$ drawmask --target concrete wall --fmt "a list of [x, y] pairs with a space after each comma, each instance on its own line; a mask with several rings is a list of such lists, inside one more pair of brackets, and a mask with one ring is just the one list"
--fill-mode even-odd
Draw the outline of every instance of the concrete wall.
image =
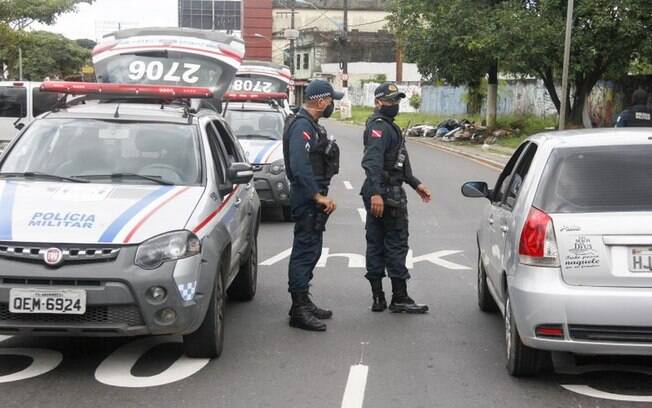
[[[341, 30], [343, 22], [343, 10], [317, 10], [312, 9], [295, 9], [295, 28], [301, 30], [311, 29], [319, 31], [334, 31]], [[387, 23], [384, 19], [389, 14], [384, 11], [356, 10], [351, 10], [348, 14], [349, 31], [355, 29], [367, 32], [376, 32], [380, 30], [386, 29]], [[289, 8], [275, 8], [273, 11], [273, 21], [272, 30], [276, 33], [281, 33], [291, 25], [291, 12]]]
[[[349, 80], [349, 86], [358, 86], [363, 81], [373, 80], [377, 75], [385, 75], [387, 81], [396, 81], [396, 63], [392, 62], [375, 63], [365, 62], [352, 62], [348, 64]], [[420, 83], [422, 79], [416, 64], [403, 63], [403, 82]], [[339, 64], [335, 63], [325, 63], [320, 65], [322, 74], [334, 75], [336, 79], [334, 83], [341, 87], [341, 77]]]
[[[350, 86], [348, 90], [349, 96], [353, 106], [374, 106], [374, 90], [380, 83], [368, 82], [363, 84], [359, 84], [356, 86]], [[421, 87], [417, 85], [398, 84], [399, 90], [405, 93], [407, 97], [403, 100], [401, 102], [400, 108], [402, 112], [416, 112], [409, 104], [409, 98], [414, 94], [421, 94]]]

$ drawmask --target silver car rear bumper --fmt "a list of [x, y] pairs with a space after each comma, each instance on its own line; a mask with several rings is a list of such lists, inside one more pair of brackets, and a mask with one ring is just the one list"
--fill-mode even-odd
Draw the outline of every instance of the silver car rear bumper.
[[[516, 273], [508, 277], [508, 283], [512, 309], [523, 344], [534, 348], [585, 354], [617, 354], [652, 355], [652, 288], [626, 288], [570, 286], [563, 281], [560, 270], [555, 268], [544, 268], [519, 265]], [[541, 325], [562, 325], [564, 332], [564, 339], [543, 338], [535, 336], [535, 328]]]

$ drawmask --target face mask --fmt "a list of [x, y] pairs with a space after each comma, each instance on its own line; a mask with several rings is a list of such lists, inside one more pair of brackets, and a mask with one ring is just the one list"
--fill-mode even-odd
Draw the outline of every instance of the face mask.
[[334, 103], [332, 100], [331, 102], [326, 108], [321, 115], [325, 118], [329, 118], [332, 114], [334, 111]]
[[392, 118], [396, 117], [399, 111], [399, 106], [397, 103], [396, 105], [386, 106], [384, 105], [379, 108], [379, 112], [383, 115]]

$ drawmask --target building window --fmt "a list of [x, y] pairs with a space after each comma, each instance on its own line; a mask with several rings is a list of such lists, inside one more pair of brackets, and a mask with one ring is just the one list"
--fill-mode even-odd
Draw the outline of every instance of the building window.
[[308, 70], [309, 68], [309, 53], [304, 53], [303, 60], [303, 69]]
[[301, 68], [301, 54], [297, 54], [296, 57], [296, 68], [299, 69]]
[[241, 16], [242, 2], [225, 0], [218, 1], [210, 0], [179, 0], [179, 26], [189, 28], [226, 31], [227, 30], [241, 30]]

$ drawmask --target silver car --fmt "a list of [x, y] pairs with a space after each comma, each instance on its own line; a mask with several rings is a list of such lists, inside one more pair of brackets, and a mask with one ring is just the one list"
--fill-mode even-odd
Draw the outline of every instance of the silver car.
[[466, 197], [488, 197], [477, 239], [479, 249], [478, 272], [478, 300], [480, 309], [485, 312], [500, 311], [504, 315], [508, 371], [515, 376], [533, 375], [551, 366], [551, 350], [585, 354], [652, 354], [652, 217], [652, 129], [625, 130], [601, 129], [540, 134], [528, 139], [515, 152], [491, 190], [484, 182], [467, 182], [461, 189]]

